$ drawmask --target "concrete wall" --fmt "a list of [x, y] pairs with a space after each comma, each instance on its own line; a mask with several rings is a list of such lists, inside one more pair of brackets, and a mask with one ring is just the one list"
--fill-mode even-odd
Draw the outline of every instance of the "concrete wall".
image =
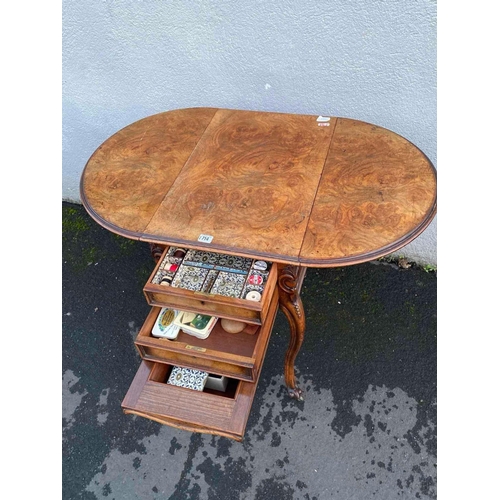
[[[216, 0], [193, 1], [149, 0], [63, 0], [63, 200], [79, 202], [79, 178], [89, 156], [110, 135], [132, 122], [151, 114], [183, 107], [205, 106], [351, 117], [382, 126], [401, 134], [422, 149], [436, 167], [436, 2], [432, 0], [276, 0], [272, 1]], [[421, 264], [437, 264], [435, 220], [422, 236], [397, 253]]]

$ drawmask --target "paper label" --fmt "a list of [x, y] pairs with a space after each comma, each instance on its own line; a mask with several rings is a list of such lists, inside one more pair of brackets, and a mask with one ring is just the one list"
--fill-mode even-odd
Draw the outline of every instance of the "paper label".
[[317, 119], [316, 121], [318, 122], [318, 126], [330, 126], [330, 117], [321, 116], [320, 114]]
[[211, 243], [213, 239], [213, 236], [204, 234], [200, 234], [198, 238], [199, 243], [200, 242], [207, 243]]

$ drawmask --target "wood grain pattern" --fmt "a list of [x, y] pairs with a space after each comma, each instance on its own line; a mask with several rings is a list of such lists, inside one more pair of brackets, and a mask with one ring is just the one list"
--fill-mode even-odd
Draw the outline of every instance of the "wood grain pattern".
[[300, 255], [300, 261], [305, 265], [326, 266], [351, 264], [374, 259], [394, 251], [406, 244], [419, 234], [432, 221], [436, 208], [436, 175], [433, 166], [423, 153], [407, 140], [389, 130], [359, 121], [339, 118], [320, 184]]
[[207, 393], [195, 391], [156, 381], [152, 378], [156, 364], [143, 361], [140, 366], [136, 376], [122, 404], [125, 409], [132, 410], [178, 421], [184, 424], [189, 423], [205, 427], [209, 427], [216, 431], [234, 434], [243, 433], [243, 429], [239, 429], [232, 426], [232, 417], [240, 391], [248, 392], [255, 388], [256, 384], [241, 382], [235, 399], [222, 397]]
[[279, 300], [279, 304], [280, 308], [288, 320], [290, 328], [290, 342], [285, 357], [285, 383], [288, 389], [289, 395], [293, 398], [299, 400], [303, 400], [303, 391], [296, 385], [295, 368], [295, 360], [303, 342], [305, 330], [305, 314], [300, 294], [301, 287], [305, 276], [306, 268], [295, 266], [280, 266], [278, 282]]
[[168, 240], [179, 244], [196, 241], [201, 233], [214, 236], [209, 247], [255, 256], [260, 255], [276, 259], [296, 259], [300, 249], [317, 187], [330, 142], [333, 127], [319, 127], [314, 116], [227, 110], [218, 110], [203, 137], [145, 231], [143, 238], [161, 240], [168, 233]]
[[[254, 338], [227, 346], [228, 335], [215, 330], [202, 347], [205, 354], [184, 352], [188, 339], [182, 338], [167, 350], [148, 334], [154, 318], [151, 314], [136, 343], [142, 356], [159, 362], [143, 361], [122, 404], [124, 411], [179, 428], [242, 439], [279, 304], [290, 323], [291, 337], [285, 360], [285, 381], [291, 395], [301, 400], [301, 390], [296, 386], [294, 362], [304, 337], [305, 319], [300, 293], [306, 267], [339, 266], [371, 260], [393, 252], [411, 241], [427, 227], [436, 213], [436, 172], [429, 159], [415, 146], [397, 134], [377, 126], [345, 118], [331, 118], [329, 123], [318, 123], [314, 116], [204, 108], [193, 108], [158, 114], [127, 126], [105, 142], [90, 158], [81, 178], [81, 202], [96, 221], [111, 231], [152, 244], [152, 253], [156, 260], [165, 245], [177, 245], [270, 260], [281, 264], [278, 288], [277, 265], [273, 266], [261, 303], [168, 289], [148, 282], [143, 290], [150, 305], [168, 305], [263, 325]], [[169, 362], [234, 376], [229, 394], [193, 391], [164, 384]], [[197, 239], [203, 234], [213, 237], [209, 245]]]
[[80, 190], [82, 202], [89, 213], [99, 223], [108, 229], [128, 237], [138, 239], [173, 183], [213, 116], [216, 110], [209, 108], [192, 108], [161, 113], [140, 120], [124, 128], [112, 136], [99, 147], [89, 159], [82, 175]]
[[[386, 129], [364, 122], [343, 118], [332, 118], [328, 127], [318, 126], [315, 116], [203, 108], [195, 108], [161, 113], [132, 124], [108, 139], [91, 157], [82, 175], [81, 192], [84, 205], [97, 222], [110, 230], [129, 237], [160, 245], [174, 244], [250, 257], [260, 257], [280, 263], [315, 267], [347, 265], [374, 259], [395, 251], [417, 237], [431, 223], [436, 211], [436, 172], [429, 160], [418, 148], [402, 137]], [[214, 238], [210, 244], [197, 241], [200, 234], [208, 234]]]

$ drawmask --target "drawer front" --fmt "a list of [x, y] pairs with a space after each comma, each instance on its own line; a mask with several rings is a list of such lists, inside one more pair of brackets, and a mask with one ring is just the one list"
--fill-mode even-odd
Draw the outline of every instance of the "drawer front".
[[[167, 307], [201, 313], [224, 318], [237, 320], [252, 324], [261, 325], [266, 318], [277, 282], [277, 265], [272, 263], [259, 301], [242, 298], [230, 297], [213, 293], [187, 289], [158, 283], [158, 276], [161, 272], [167, 258], [170, 248], [166, 247], [163, 253], [143, 290], [147, 301], [151, 306]], [[176, 280], [174, 274], [172, 280]], [[179, 268], [176, 272], [181, 272]]]
[[139, 415], [164, 424], [195, 432], [200, 432], [226, 436], [241, 442], [256, 388], [254, 383], [231, 380], [229, 386], [224, 393], [198, 391], [170, 385], [165, 382], [172, 368], [168, 365], [143, 361], [122, 404], [123, 412]]
[[152, 336], [151, 331], [162, 308], [153, 306], [135, 341], [135, 344], [141, 356], [145, 360], [193, 368], [241, 380], [256, 381], [257, 377], [272, 330], [270, 327], [274, 322], [278, 307], [278, 291], [275, 290], [265, 323], [252, 335], [243, 332], [235, 334], [226, 332], [221, 326], [219, 320], [207, 339], [200, 339], [180, 331], [176, 341]]

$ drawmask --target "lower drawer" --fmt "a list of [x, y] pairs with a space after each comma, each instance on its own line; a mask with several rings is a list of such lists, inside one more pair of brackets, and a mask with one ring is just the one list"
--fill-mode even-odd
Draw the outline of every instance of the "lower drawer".
[[256, 389], [258, 384], [231, 379], [225, 392], [209, 391], [198, 391], [170, 385], [166, 383], [171, 370], [171, 366], [164, 364], [143, 361], [121, 406], [125, 413], [138, 415], [163, 424], [190, 431], [213, 434], [227, 437], [238, 441], [242, 440]]

